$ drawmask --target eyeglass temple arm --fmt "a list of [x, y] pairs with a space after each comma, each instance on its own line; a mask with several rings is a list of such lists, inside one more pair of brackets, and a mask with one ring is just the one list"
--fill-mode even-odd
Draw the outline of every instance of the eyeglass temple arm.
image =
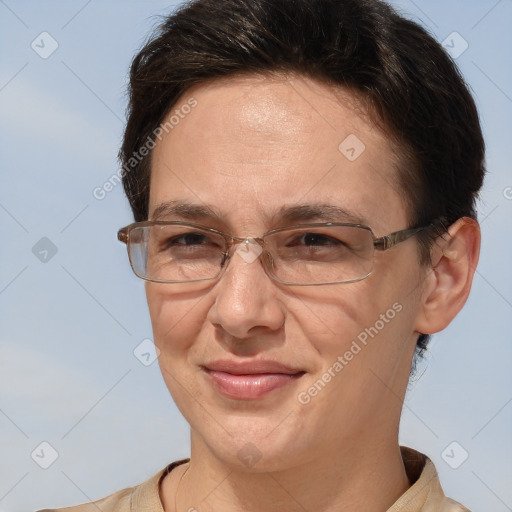
[[422, 227], [409, 229], [398, 231], [374, 240], [374, 245], [376, 249], [381, 250], [386, 250], [411, 237], [421, 231], [432, 227], [432, 225]]

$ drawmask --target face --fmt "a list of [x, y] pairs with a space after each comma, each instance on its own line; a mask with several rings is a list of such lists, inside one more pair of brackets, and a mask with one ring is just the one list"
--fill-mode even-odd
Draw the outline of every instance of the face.
[[[270, 280], [259, 258], [251, 262], [234, 253], [220, 279], [199, 284], [146, 283], [146, 292], [162, 374], [173, 398], [192, 428], [192, 453], [208, 454], [225, 463], [244, 468], [246, 454], [262, 458], [251, 471], [285, 469], [336, 452], [395, 438], [415, 344], [415, 324], [420, 306], [421, 272], [415, 239], [410, 239], [385, 252], [376, 251], [373, 272], [367, 279], [352, 283], [311, 287], [290, 287]], [[150, 219], [191, 221], [241, 237], [256, 237], [273, 228], [309, 222], [360, 222], [369, 225], [377, 237], [408, 227], [408, 214], [396, 184], [397, 162], [387, 138], [362, 111], [352, 93], [333, 89], [300, 76], [274, 77], [249, 76], [216, 81], [189, 89], [171, 110], [196, 102], [158, 143], [153, 152], [150, 191]]]

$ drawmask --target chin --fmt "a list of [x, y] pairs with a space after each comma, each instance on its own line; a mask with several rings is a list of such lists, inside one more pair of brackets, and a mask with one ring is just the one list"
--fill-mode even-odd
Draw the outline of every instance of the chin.
[[[315, 452], [317, 448], [303, 445], [300, 438], [301, 434], [295, 429], [283, 428], [279, 423], [283, 418], [276, 422], [261, 417], [257, 418], [252, 417], [239, 418], [226, 422], [219, 415], [218, 420], [222, 426], [204, 431], [204, 421], [202, 425], [203, 429], [199, 429], [198, 436], [192, 436], [194, 441], [198, 441], [221, 463], [235, 470], [256, 473], [285, 470], [301, 463], [307, 458], [305, 452]], [[212, 422], [210, 417], [209, 426]]]

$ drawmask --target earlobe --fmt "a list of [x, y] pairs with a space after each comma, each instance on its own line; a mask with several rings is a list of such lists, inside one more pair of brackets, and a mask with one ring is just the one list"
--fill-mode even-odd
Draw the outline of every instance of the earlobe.
[[437, 239], [432, 251], [432, 266], [426, 273], [421, 304], [415, 327], [417, 332], [428, 334], [438, 332], [445, 328], [459, 312], [468, 298], [474, 274], [478, 260], [480, 245], [480, 229], [477, 221], [468, 217], [462, 217], [450, 226], [447, 233]]

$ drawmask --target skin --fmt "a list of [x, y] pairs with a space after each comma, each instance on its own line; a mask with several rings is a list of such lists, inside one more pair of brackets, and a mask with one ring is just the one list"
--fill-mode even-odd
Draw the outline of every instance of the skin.
[[[410, 486], [398, 446], [399, 420], [418, 333], [436, 333], [449, 323], [467, 299], [478, 256], [479, 234], [477, 222], [463, 218], [451, 227], [448, 235], [434, 247], [432, 267], [420, 267], [416, 240], [411, 238], [386, 252], [376, 252], [373, 274], [356, 283], [314, 287], [287, 287], [269, 279], [259, 259], [249, 264], [235, 254], [221, 278], [207, 283], [178, 285], [147, 282], [146, 291], [161, 370], [168, 389], [191, 428], [191, 461], [168, 474], [161, 483], [160, 496], [166, 511], [195, 509], [201, 511], [371, 511], [388, 509]], [[150, 220], [161, 203], [175, 201], [213, 209], [219, 218], [169, 212], [160, 219], [192, 221], [242, 236], [258, 236], [272, 228], [289, 224], [277, 214], [282, 207], [317, 204], [332, 205], [353, 212], [379, 236], [408, 227], [409, 213], [396, 185], [397, 161], [387, 137], [358, 106], [357, 98], [348, 91], [337, 90], [302, 76], [285, 75], [233, 77], [196, 86], [184, 93], [176, 108], [193, 95], [198, 105], [158, 142], [153, 152], [150, 191]], [[218, 359], [277, 361], [306, 372], [301, 378], [261, 399], [250, 401], [230, 400], [214, 390], [200, 366]], [[307, 405], [299, 402], [298, 393], [308, 390], [366, 328], [372, 326], [397, 302], [402, 308]], [[351, 162], [337, 148], [349, 134], [355, 134], [366, 146], [359, 158]], [[250, 468], [237, 454], [242, 447], [262, 457]], [[304, 220], [310, 222], [330, 221], [324, 217]]]

